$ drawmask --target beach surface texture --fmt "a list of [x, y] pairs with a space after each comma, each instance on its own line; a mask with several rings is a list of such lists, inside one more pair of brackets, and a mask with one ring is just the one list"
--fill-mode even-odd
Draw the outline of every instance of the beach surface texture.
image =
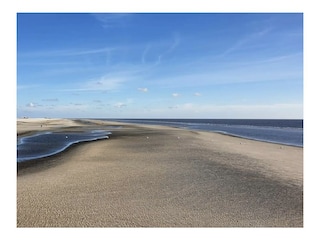
[[303, 227], [303, 148], [255, 141], [208, 132], [194, 131], [162, 126], [143, 125], [97, 120], [45, 119], [17, 119], [17, 136], [25, 136], [45, 131], [59, 132], [63, 131], [106, 130], [111, 131], [110, 139], [75, 144], [59, 154], [34, 161], [18, 162], [17, 171], [17, 227]]

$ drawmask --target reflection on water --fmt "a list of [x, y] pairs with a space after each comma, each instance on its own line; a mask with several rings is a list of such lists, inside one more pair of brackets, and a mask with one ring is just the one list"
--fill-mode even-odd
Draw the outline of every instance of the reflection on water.
[[99, 139], [108, 139], [111, 132], [104, 130], [92, 130], [94, 131], [82, 132], [60, 132], [56, 133], [50, 132], [46, 132], [26, 137], [19, 138], [17, 145], [17, 161], [20, 162], [50, 156], [60, 152], [64, 150], [73, 144], [81, 142], [98, 140]]

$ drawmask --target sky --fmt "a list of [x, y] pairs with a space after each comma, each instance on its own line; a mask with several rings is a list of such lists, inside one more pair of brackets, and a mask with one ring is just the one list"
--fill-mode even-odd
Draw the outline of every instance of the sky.
[[80, 13], [17, 13], [17, 117], [110, 118], [264, 118], [303, 119], [303, 13], [297, 13]]

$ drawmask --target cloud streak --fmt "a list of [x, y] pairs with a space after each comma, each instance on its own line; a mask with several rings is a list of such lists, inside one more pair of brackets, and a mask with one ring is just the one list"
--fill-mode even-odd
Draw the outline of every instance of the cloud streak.
[[27, 104], [26, 103], [26, 107], [33, 108], [37, 106], [35, 103], [31, 102]]
[[102, 27], [106, 29], [114, 27], [124, 26], [126, 22], [125, 23], [126, 19], [132, 14], [124, 13], [97, 13], [92, 15], [102, 26]]
[[211, 86], [224, 84], [228, 84], [268, 82], [288, 80], [303, 80], [303, 71], [301, 63], [302, 59], [302, 54], [290, 54], [281, 56], [267, 58], [254, 61], [244, 62], [243, 61], [229, 62], [220, 65], [220, 68], [216, 68], [210, 63], [204, 62], [201, 64], [197, 62], [193, 67], [191, 72], [189, 67], [180, 71], [179, 75], [173, 74], [155, 80], [157, 87], [162, 86], [173, 88], [181, 87], [182, 82], [184, 87], [195, 87], [199, 88], [207, 86]]
[[142, 54], [141, 61], [142, 64], [145, 64], [146, 62], [146, 58], [150, 48], [150, 44], [148, 44], [145, 48]]
[[59, 101], [58, 98], [49, 98], [47, 99], [42, 99], [42, 101], [49, 102], [55, 102]]
[[19, 57], [38, 57], [68, 57], [86, 55], [101, 54], [105, 54], [109, 53], [118, 49], [119, 48], [113, 47], [106, 47], [104, 48], [81, 49], [63, 49], [49, 50], [43, 51], [23, 52], [19, 52]]
[[220, 56], [220, 57], [224, 57], [232, 53], [240, 50], [246, 46], [254, 44], [253, 43], [253, 42], [261, 38], [267, 34], [271, 31], [271, 28], [267, 28], [258, 32], [253, 33], [242, 38], [235, 42], [235, 44], [231, 46], [223, 52]]
[[127, 104], [121, 102], [119, 102], [113, 105], [115, 106], [113, 107], [118, 108], [122, 108], [127, 106]]
[[180, 43], [180, 36], [178, 34], [174, 34], [173, 37], [173, 42], [169, 47], [168, 49], [163, 52], [159, 55], [158, 54], [158, 59], [156, 63], [156, 65], [160, 64], [164, 56], [168, 55], [176, 49], [176, 47], [178, 47]]
[[148, 93], [148, 89], [146, 88], [138, 88], [138, 91], [146, 93], [147, 91]]
[[85, 82], [79, 87], [72, 88], [60, 90], [63, 91], [77, 92], [86, 91], [90, 92], [97, 91], [103, 91], [101, 92], [107, 91], [111, 91], [119, 89], [124, 84], [122, 83], [126, 82], [126, 79], [113, 77], [103, 76], [103, 77], [96, 79], [90, 80], [86, 82]]

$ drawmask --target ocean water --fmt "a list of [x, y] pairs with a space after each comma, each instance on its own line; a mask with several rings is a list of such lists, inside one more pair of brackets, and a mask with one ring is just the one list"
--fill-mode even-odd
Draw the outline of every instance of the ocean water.
[[116, 119], [116, 121], [132, 123], [148, 124], [170, 126], [193, 130], [198, 130], [216, 132], [222, 133], [228, 135], [261, 141], [266, 142], [278, 143], [288, 145], [303, 147], [303, 120], [290, 120], [268, 119]]
[[49, 132], [45, 132], [37, 134], [30, 136], [18, 138], [17, 147], [17, 162], [19, 162], [37, 159], [50, 156], [58, 153], [63, 151], [73, 144], [81, 142], [92, 141], [100, 139], [108, 139], [111, 132], [103, 130], [92, 130], [94, 131], [82, 132], [61, 132], [57, 133]]

